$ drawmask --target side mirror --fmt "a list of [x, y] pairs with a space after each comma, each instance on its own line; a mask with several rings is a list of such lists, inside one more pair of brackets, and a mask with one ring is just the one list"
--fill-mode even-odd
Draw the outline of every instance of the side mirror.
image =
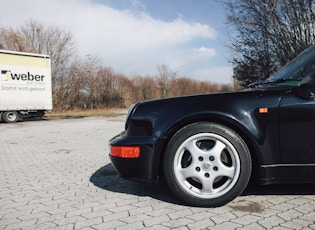
[[315, 71], [308, 74], [304, 77], [300, 83], [298, 88], [297, 95], [301, 98], [307, 100], [312, 100], [314, 99], [315, 83]]
[[306, 75], [302, 80], [299, 85], [299, 89], [300, 88], [306, 89], [315, 88], [315, 71], [313, 72], [312, 72]]

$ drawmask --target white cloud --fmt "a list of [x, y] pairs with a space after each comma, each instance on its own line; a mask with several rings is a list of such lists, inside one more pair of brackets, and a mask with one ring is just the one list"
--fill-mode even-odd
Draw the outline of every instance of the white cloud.
[[[74, 37], [80, 56], [92, 55], [97, 57], [102, 60], [104, 65], [113, 67], [115, 71], [129, 75], [134, 73], [141, 74], [153, 74], [157, 71], [156, 66], [160, 64], [165, 64], [175, 68], [174, 71], [178, 71], [187, 76], [186, 71], [203, 73], [202, 70], [194, 69], [197, 62], [203, 60], [211, 60], [216, 54], [216, 49], [197, 46], [196, 48], [191, 48], [196, 40], [210, 41], [216, 39], [217, 34], [215, 30], [209, 26], [204, 24], [184, 21], [182, 17], [170, 22], [154, 19], [146, 12], [142, 12], [130, 10], [120, 11], [101, 4], [94, 3], [89, 0], [31, 0], [11, 0], [1, 3], [2, 12], [0, 16], [0, 26], [20, 26], [27, 20], [31, 18], [48, 25], [58, 26], [70, 30]], [[133, 0], [133, 4], [137, 8], [146, 9], [143, 5], [139, 6], [140, 2], [137, 0]], [[188, 44], [190, 48], [186, 48]]]
[[206, 61], [216, 56], [216, 51], [217, 50], [204, 47], [199, 47], [201, 48], [186, 49], [188, 50], [182, 49], [184, 50], [178, 50], [178, 52], [169, 54], [167, 60], [166, 58], [166, 63], [168, 63], [172, 69], [180, 69], [185, 68], [190, 65], [195, 65], [206, 60]]
[[219, 66], [217, 67], [213, 67], [201, 69], [199, 69], [192, 73], [192, 76], [199, 79], [199, 80], [203, 80], [212, 82], [221, 83], [225, 84], [232, 83], [233, 79], [232, 78], [232, 67], [228, 66]]

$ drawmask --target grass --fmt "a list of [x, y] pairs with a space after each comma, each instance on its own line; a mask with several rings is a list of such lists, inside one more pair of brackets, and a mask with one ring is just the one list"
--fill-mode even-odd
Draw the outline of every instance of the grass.
[[126, 115], [127, 111], [128, 110], [122, 109], [98, 109], [94, 110], [80, 110], [62, 111], [58, 111], [46, 112], [46, 116], [51, 119], [58, 119], [75, 118], [94, 117], [113, 117], [122, 116]]

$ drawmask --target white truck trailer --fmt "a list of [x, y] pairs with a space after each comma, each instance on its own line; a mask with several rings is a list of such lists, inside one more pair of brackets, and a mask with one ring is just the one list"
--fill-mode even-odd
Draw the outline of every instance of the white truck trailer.
[[32, 54], [30, 53], [16, 52], [4, 50], [0, 50], [0, 120], [9, 123], [15, 122], [21, 120], [25, 117], [42, 117], [45, 115], [45, 111], [52, 110], [52, 97], [51, 74], [50, 57], [46, 55]]

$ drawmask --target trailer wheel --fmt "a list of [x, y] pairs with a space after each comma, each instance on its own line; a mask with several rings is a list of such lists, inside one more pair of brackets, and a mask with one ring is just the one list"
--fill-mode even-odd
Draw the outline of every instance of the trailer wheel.
[[3, 112], [2, 116], [2, 120], [7, 123], [14, 123], [18, 121], [19, 117], [19, 116], [18, 112], [14, 111], [5, 111], [7, 112]]

